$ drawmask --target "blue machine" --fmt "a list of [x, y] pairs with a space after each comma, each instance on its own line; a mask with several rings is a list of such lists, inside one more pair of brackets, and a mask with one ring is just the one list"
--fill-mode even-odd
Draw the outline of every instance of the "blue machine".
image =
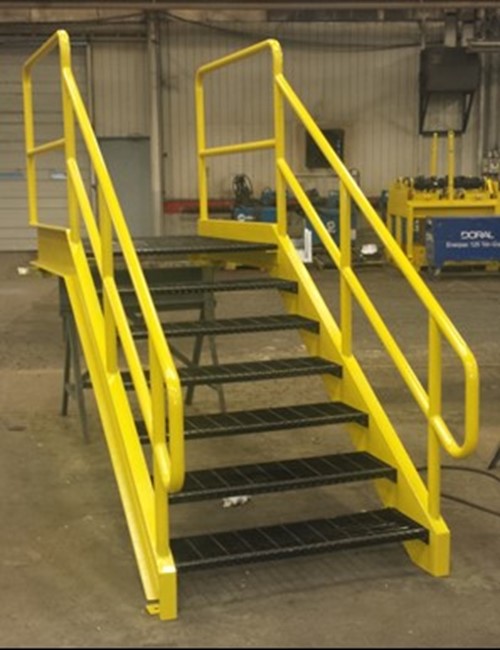
[[[320, 218], [334, 241], [338, 244], [339, 242], [339, 234], [340, 230], [339, 225], [340, 212], [339, 201], [339, 191], [330, 191], [325, 199], [318, 198], [315, 202], [313, 199], [313, 203]], [[313, 228], [313, 234], [312, 241], [313, 247], [322, 243]]]
[[427, 220], [425, 238], [427, 259], [430, 266], [436, 269], [441, 269], [446, 262], [458, 263], [463, 262], [500, 262], [500, 216], [484, 217], [450, 217], [432, 218]]
[[[247, 201], [246, 204], [236, 202], [233, 211], [233, 218], [244, 221], [276, 222], [276, 192], [267, 186], [262, 192], [259, 200]], [[339, 192], [335, 190], [329, 192], [326, 197], [322, 196], [315, 189], [308, 192], [309, 197], [323, 223], [333, 239], [338, 245], [339, 241]], [[352, 228], [356, 230], [356, 225], [357, 209], [353, 204], [352, 209]], [[316, 246], [321, 244], [320, 240], [315, 231], [313, 229], [312, 234], [312, 245]], [[288, 200], [292, 202], [292, 197], [288, 196]]]

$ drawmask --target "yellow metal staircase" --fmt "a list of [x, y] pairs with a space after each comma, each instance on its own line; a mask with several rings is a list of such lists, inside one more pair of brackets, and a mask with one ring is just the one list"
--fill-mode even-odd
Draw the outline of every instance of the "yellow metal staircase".
[[[267, 271], [269, 279], [204, 286], [186, 283], [164, 286], [164, 292], [277, 290], [288, 314], [208, 320], [202, 323], [161, 323], [155, 307], [155, 296], [149, 288], [72, 73], [69, 37], [60, 29], [26, 62], [23, 73], [30, 222], [38, 231], [38, 267], [64, 279], [103, 426], [150, 612], [168, 620], [177, 616], [177, 571], [277, 558], [390, 542], [403, 542], [412, 561], [437, 577], [449, 573], [449, 531], [440, 513], [440, 448], [459, 459], [474, 451], [478, 433], [478, 370], [470, 350], [379, 218], [283, 76], [281, 48], [275, 40], [268, 40], [201, 67], [196, 76], [196, 97], [200, 206], [199, 237], [168, 242], [170, 253], [201, 257], [205, 263], [236, 262]], [[372, 479], [383, 506], [377, 511], [185, 538], [171, 536], [168, 511], [177, 503], [236, 495], [290, 490]], [[353, 200], [410, 284], [428, 316], [428, 386], [424, 387], [360, 282], [351, 263], [350, 216]], [[265, 140], [215, 147], [207, 146], [204, 112], [204, 83], [210, 72], [262, 53], [271, 56], [274, 94], [274, 136]], [[354, 451], [329, 456], [210, 469], [185, 473], [185, 440], [227, 435], [237, 442], [241, 434], [293, 429], [343, 424], [351, 435]], [[361, 307], [427, 420], [428, 452], [428, 479], [425, 485], [353, 353], [352, 314], [354, 302]], [[207, 160], [212, 156], [270, 149], [275, 155], [277, 210], [277, 224], [213, 220], [208, 215]], [[327, 399], [320, 403], [191, 416], [184, 414], [182, 387], [210, 382], [251, 381], [315, 375], [323, 377]], [[250, 362], [177, 370], [168, 340], [201, 330], [216, 335], [297, 328], [310, 356], [293, 359]], [[335, 245], [285, 157], [285, 104], [289, 105], [327, 158], [340, 181], [340, 246]], [[336, 322], [287, 234], [286, 190], [292, 191], [340, 274], [340, 317]], [[32, 94], [32, 69], [53, 49], [59, 49], [63, 110], [63, 137], [47, 143], [36, 144]], [[67, 169], [68, 228], [56, 227], [38, 222], [36, 181], [36, 157], [55, 150], [63, 150]], [[447, 340], [464, 367], [464, 442], [457, 444], [442, 415], [442, 339]], [[127, 269], [141, 318], [140, 327], [130, 322], [116, 278], [116, 262], [118, 255]], [[94, 213], [77, 161], [77, 131], [81, 135], [97, 181], [97, 208]], [[149, 360], [144, 370], [136, 339], [147, 339]], [[138, 420], [125, 383], [130, 382], [141, 414]], [[95, 283], [92, 265], [96, 267], [100, 281]]]

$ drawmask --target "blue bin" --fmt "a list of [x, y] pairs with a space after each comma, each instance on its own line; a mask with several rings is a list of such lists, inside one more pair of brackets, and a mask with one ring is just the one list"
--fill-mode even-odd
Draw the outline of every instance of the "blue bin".
[[432, 218], [427, 220], [425, 237], [427, 262], [432, 267], [440, 269], [445, 262], [500, 262], [500, 216], [493, 215], [488, 217], [477, 217], [471, 216]]

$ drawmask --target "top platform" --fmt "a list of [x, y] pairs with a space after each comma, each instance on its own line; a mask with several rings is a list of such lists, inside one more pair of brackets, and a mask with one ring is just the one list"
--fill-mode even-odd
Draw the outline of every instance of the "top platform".
[[[208, 237], [195, 235], [191, 236], [172, 236], [142, 237], [134, 238], [133, 242], [137, 252], [140, 256], [155, 255], [176, 255], [202, 253], [235, 252], [260, 251], [271, 251], [276, 250], [276, 246], [273, 244], [258, 243]], [[115, 253], [120, 256], [121, 252], [117, 246]]]

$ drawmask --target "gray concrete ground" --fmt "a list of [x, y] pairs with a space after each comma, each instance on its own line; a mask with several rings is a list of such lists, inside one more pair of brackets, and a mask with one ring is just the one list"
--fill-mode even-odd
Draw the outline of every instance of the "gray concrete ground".
[[[446, 579], [431, 578], [412, 564], [401, 547], [389, 546], [180, 576], [180, 619], [166, 624], [146, 614], [135, 562], [93, 399], [87, 394], [91, 434], [91, 444], [83, 443], [73, 402], [67, 418], [59, 416], [63, 349], [55, 279], [17, 273], [30, 256], [0, 255], [0, 473], [2, 525], [0, 535], [0, 646], [110, 647], [500, 647], [500, 519], [447, 498], [442, 501], [443, 512], [452, 533], [452, 574]], [[448, 466], [485, 470], [500, 441], [500, 276], [459, 273], [432, 282], [432, 288], [478, 357], [482, 381], [481, 439], [476, 454], [461, 462], [443, 459]], [[220, 502], [178, 507], [173, 513], [173, 528], [176, 536], [199, 530], [290, 520], [297, 516], [318, 516], [378, 505], [370, 485], [360, 485], [259, 497], [239, 508], [223, 509]], [[344, 433], [312, 430], [259, 436], [243, 436], [236, 446], [219, 440], [189, 443], [188, 464], [191, 468], [265, 457], [288, 457], [350, 447]], [[425, 426], [407, 397], [407, 393], [361, 316], [356, 312], [355, 349], [417, 464], [425, 464]], [[362, 281], [373, 294], [382, 313], [389, 318], [405, 352], [425, 381], [426, 319], [392, 267], [376, 266], [359, 269]], [[308, 379], [226, 388], [229, 408], [323, 399], [322, 385]], [[299, 337], [275, 333], [260, 338], [228, 337], [219, 340], [220, 359], [237, 361], [245, 348], [247, 358], [301, 354]], [[499, 480], [471, 472], [444, 470], [443, 492], [500, 512]], [[218, 316], [279, 310], [275, 297], [266, 292], [255, 296], [225, 294], [218, 299]], [[463, 397], [459, 367], [445, 348], [445, 404], [451, 421], [459, 424]], [[311, 271], [335, 312], [338, 278], [332, 269]], [[208, 389], [198, 389], [192, 411], [199, 412], [217, 409], [216, 396]], [[223, 272], [233, 278], [248, 271]], [[500, 479], [500, 466], [491, 472]]]

